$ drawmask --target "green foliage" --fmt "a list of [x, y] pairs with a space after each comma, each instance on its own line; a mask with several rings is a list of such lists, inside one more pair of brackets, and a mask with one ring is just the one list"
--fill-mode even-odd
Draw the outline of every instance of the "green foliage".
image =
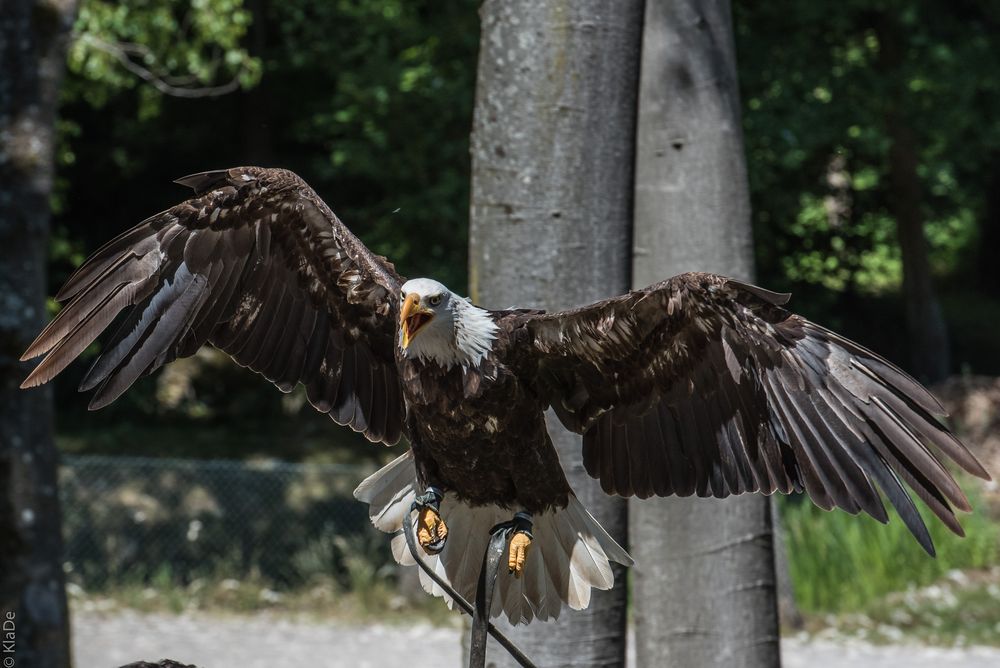
[[[197, 169], [256, 161], [289, 166], [301, 172], [330, 201], [339, 215], [377, 251], [393, 258], [408, 275], [434, 275], [459, 289], [465, 284], [468, 192], [468, 149], [478, 36], [475, 0], [446, 3], [381, 0], [368, 2], [258, 1], [249, 10], [238, 0], [157, 0], [120, 4], [88, 0], [81, 9], [66, 88], [60, 166], [65, 185], [78, 191], [134, 183], [148, 193], [166, 173], [174, 177]], [[257, 86], [253, 92], [214, 100], [169, 100], [127, 70], [99, 44], [121, 44], [149, 55], [142, 64], [205, 84], [236, 76], [244, 87]], [[73, 216], [73, 192], [59, 192], [60, 224]], [[124, 223], [117, 221], [100, 225], [104, 237]], [[256, 46], [252, 57], [240, 42], [245, 38]], [[80, 238], [74, 229], [65, 236]]]
[[103, 107], [119, 90], [139, 87], [141, 118], [153, 119], [159, 111], [160, 94], [156, 87], [144, 84], [135, 72], [127, 69], [125, 61], [142, 68], [162, 83], [182, 90], [197, 86], [208, 87], [233, 79], [245, 88], [255, 85], [260, 78], [260, 64], [241, 44], [252, 19], [251, 13], [243, 7], [243, 0], [136, 0], [124, 3], [101, 0], [84, 0], [80, 7], [68, 56], [69, 70], [81, 78], [71, 79], [66, 93], [71, 96], [79, 95], [95, 107]]
[[[892, 108], [913, 129], [933, 271], [944, 281], [974, 283], [975, 264], [969, 262], [980, 226], [986, 224], [986, 180], [995, 168], [992, 154], [1000, 145], [1000, 127], [994, 120], [1000, 112], [1000, 53], [994, 40], [1000, 21], [1000, 6], [989, 3], [895, 0], [872, 3], [863, 0], [803, 2], [780, 0], [768, 3], [734, 2], [738, 56], [745, 111], [745, 131], [761, 272], [767, 283], [814, 284], [830, 290], [881, 294], [898, 289], [902, 276], [889, 191], [887, 115]], [[901, 41], [899, 63], [891, 62], [878, 38], [881, 30]]]
[[884, 526], [868, 516], [853, 516], [841, 511], [827, 512], [801, 499], [791, 499], [783, 501], [781, 516], [787, 539], [790, 567], [797, 602], [805, 612], [839, 612], [859, 610], [892, 592], [929, 584], [954, 569], [986, 568], [1000, 561], [1000, 524], [990, 519], [974, 495], [970, 495], [975, 512], [960, 518], [968, 536], [960, 538], [952, 534], [928, 512], [922, 512], [936, 547], [938, 557], [930, 558], [920, 547], [897, 516]]
[[287, 147], [297, 152], [301, 171], [318, 190], [329, 192], [331, 205], [376, 252], [390, 257], [407, 276], [433, 275], [459, 290], [465, 285], [469, 167], [468, 150], [478, 38], [477, 2], [470, 0], [447, 3], [383, 0], [361, 3], [346, 1], [319, 3], [297, 0], [269, 5], [268, 19], [278, 30], [265, 61], [264, 91], [295, 96], [297, 91], [310, 90], [294, 108], [270, 108], [273, 126], [280, 127]]

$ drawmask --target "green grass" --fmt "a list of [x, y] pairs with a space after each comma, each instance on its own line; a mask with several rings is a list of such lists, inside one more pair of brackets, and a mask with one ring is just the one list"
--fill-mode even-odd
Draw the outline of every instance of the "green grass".
[[838, 616], [836, 627], [841, 634], [857, 636], [873, 643], [896, 644], [904, 637], [926, 644], [939, 646], [1000, 645], [1000, 568], [990, 571], [954, 572], [930, 586], [891, 594], [866, 606], [860, 614], [856, 613]]
[[960, 516], [967, 538], [961, 538], [952, 534], [927, 511], [923, 514], [937, 550], [937, 558], [932, 558], [923, 551], [897, 516], [893, 516], [886, 526], [867, 516], [853, 516], [841, 511], [826, 512], [807, 502], [787, 499], [782, 505], [782, 524], [786, 533], [791, 575], [799, 608], [806, 613], [859, 611], [889, 594], [930, 584], [953, 570], [984, 569], [1000, 563], [1000, 523], [988, 516], [982, 504], [966, 488], [976, 512]]
[[179, 586], [166, 573], [147, 582], [131, 581], [119, 582], [115, 586], [88, 591], [75, 584], [67, 586], [73, 608], [105, 611], [119, 609], [125, 609], [148, 613], [184, 614], [196, 611], [223, 614], [249, 615], [268, 612], [325, 620], [331, 619], [358, 624], [372, 623], [407, 624], [419, 619], [440, 626], [454, 625], [456, 617], [441, 599], [428, 596], [422, 590], [411, 596], [403, 596], [390, 580], [368, 581], [365, 586], [354, 589], [346, 588], [335, 579], [318, 577], [308, 584], [291, 590], [278, 591], [255, 579], [197, 579], [185, 586]]

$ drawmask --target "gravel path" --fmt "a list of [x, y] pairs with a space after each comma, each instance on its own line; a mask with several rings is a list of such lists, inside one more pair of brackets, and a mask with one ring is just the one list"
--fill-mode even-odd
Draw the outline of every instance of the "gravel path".
[[[141, 659], [154, 661], [167, 657], [209, 668], [383, 668], [463, 665], [458, 630], [418, 624], [410, 626], [367, 625], [360, 628], [343, 623], [323, 623], [262, 614], [244, 617], [197, 614], [179, 616], [118, 611], [113, 612], [75, 611], [73, 618], [75, 668], [113, 668]], [[792, 639], [783, 642], [783, 668], [995, 668], [1000, 666], [1000, 649], [988, 648], [943, 649], [912, 646], [876, 647], [860, 643]], [[418, 656], [434, 658], [420, 664]]]

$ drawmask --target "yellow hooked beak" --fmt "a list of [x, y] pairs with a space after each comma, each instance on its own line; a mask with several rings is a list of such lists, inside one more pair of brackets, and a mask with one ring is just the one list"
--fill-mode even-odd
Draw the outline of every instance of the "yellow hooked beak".
[[434, 311], [420, 304], [420, 297], [415, 293], [409, 293], [404, 300], [400, 312], [400, 324], [402, 332], [402, 348], [406, 349], [418, 332], [434, 318]]

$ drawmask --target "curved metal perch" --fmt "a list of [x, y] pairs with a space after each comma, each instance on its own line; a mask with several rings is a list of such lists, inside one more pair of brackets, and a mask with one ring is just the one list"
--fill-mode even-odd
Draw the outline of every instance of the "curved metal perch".
[[489, 614], [498, 570], [511, 528], [505, 525], [499, 525], [491, 531], [491, 538], [484, 556], [483, 563], [478, 582], [475, 608], [424, 562], [417, 547], [409, 515], [403, 523], [403, 530], [409, 551], [419, 567], [439, 586], [447, 593], [464, 612], [473, 618], [469, 664], [469, 668], [481, 668], [485, 667], [486, 649], [486, 633], [490, 635], [524, 668], [538, 668], [512, 642], [489, 621]]

